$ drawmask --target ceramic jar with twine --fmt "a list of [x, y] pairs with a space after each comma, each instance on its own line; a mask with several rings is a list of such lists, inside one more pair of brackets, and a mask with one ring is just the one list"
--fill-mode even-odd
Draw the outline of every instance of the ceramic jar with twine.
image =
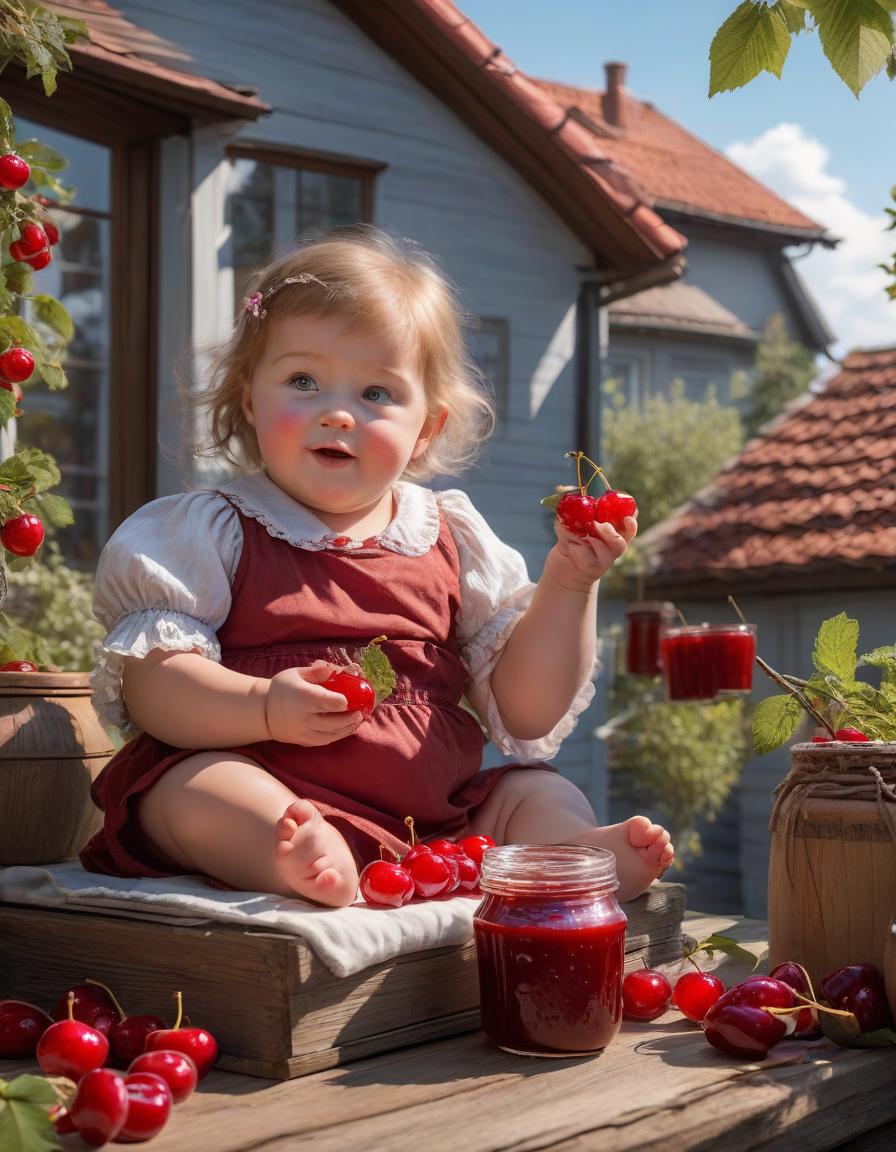
[[837, 967], [866, 961], [885, 969], [885, 950], [892, 952], [891, 927], [896, 916], [896, 743], [847, 743], [838, 741], [824, 744], [805, 743], [792, 746], [792, 769], [776, 790], [772, 815], [768, 898], [769, 908], [769, 966], [792, 960], [804, 965], [815, 984]]

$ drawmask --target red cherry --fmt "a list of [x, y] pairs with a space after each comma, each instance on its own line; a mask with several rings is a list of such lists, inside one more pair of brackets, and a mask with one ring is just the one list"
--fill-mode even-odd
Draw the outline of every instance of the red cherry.
[[86, 1073], [79, 1081], [76, 1094], [69, 1107], [67, 1115], [72, 1125], [87, 1143], [96, 1146], [101, 1146], [118, 1135], [124, 1125], [128, 1112], [129, 1103], [124, 1077], [108, 1069], [98, 1068]]
[[128, 1073], [145, 1072], [153, 1073], [161, 1077], [169, 1085], [175, 1105], [180, 1103], [191, 1095], [198, 1082], [198, 1073], [196, 1065], [190, 1056], [183, 1052], [163, 1049], [144, 1053], [136, 1057], [128, 1069]]
[[495, 847], [495, 841], [489, 835], [470, 835], [458, 841], [457, 846], [472, 860], [481, 867], [483, 854], [487, 849]]
[[746, 1005], [757, 1008], [767, 1007], [790, 1008], [794, 1006], [795, 1001], [791, 987], [782, 981], [765, 976], [753, 976], [735, 984], [719, 997], [717, 1004], [731, 1004]]
[[431, 898], [440, 895], [449, 890], [452, 880], [452, 872], [446, 858], [430, 851], [417, 855], [406, 866], [413, 880], [416, 894], [424, 898]]
[[322, 683], [324, 688], [342, 695], [347, 699], [348, 711], [361, 711], [365, 718], [369, 718], [375, 704], [375, 693], [373, 687], [364, 677], [354, 673], [343, 671], [339, 671], [332, 674]]
[[50, 245], [55, 246], [59, 241], [60, 236], [58, 228], [54, 221], [47, 217], [45, 217], [42, 225]]
[[[63, 1075], [77, 1082], [86, 1073], [105, 1064], [109, 1051], [109, 1043], [105, 1035], [88, 1025], [76, 1020], [70, 1015], [68, 1019], [57, 1022], [48, 1027], [39, 1040], [36, 1049], [37, 1060], [43, 1072], [48, 1075]], [[70, 1013], [73, 1000], [72, 996], [69, 1001]]]
[[443, 895], [456, 891], [459, 886], [460, 880], [460, 871], [458, 863], [459, 858], [456, 854], [450, 853], [433, 853], [431, 854], [439, 856], [448, 866], [450, 875], [449, 884], [445, 890]]
[[68, 1110], [60, 1106], [58, 1109], [51, 1109], [50, 1116], [53, 1121], [56, 1132], [61, 1135], [73, 1133], [77, 1131], [70, 1114]]
[[562, 496], [557, 506], [556, 514], [567, 529], [577, 535], [583, 537], [588, 535], [595, 519], [595, 512], [597, 501], [590, 495], [579, 492], [568, 492]]
[[33, 222], [29, 222], [21, 227], [18, 242], [19, 249], [23, 254], [22, 258], [32, 257], [48, 249], [49, 241], [46, 233], [41, 226]]
[[703, 1021], [703, 1031], [710, 1044], [729, 1055], [754, 1059], [762, 1059], [766, 1057], [770, 1048], [786, 1034], [786, 1025], [782, 1019], [758, 1007], [743, 1003], [723, 1003], [723, 996], [708, 1011]]
[[649, 969], [639, 969], [626, 974], [622, 984], [623, 1014], [628, 1018], [646, 1021], [655, 1019], [667, 1011], [671, 1001], [672, 989], [666, 977], [657, 971]]
[[465, 854], [460, 854], [455, 857], [459, 872], [459, 880], [458, 887], [461, 891], [472, 892], [479, 891], [480, 870], [475, 861]]
[[[807, 973], [801, 966], [793, 962], [784, 962], [773, 969], [769, 974], [770, 978], [781, 981], [797, 992], [812, 999], [816, 999]], [[794, 1037], [805, 1039], [814, 1038], [821, 1035], [816, 1011], [812, 1006], [807, 1006], [797, 1014]]]
[[17, 556], [24, 557], [33, 555], [39, 548], [44, 538], [44, 526], [39, 517], [29, 513], [25, 513], [6, 521], [0, 528], [0, 542], [6, 550]]
[[157, 1016], [145, 1014], [131, 1016], [120, 1020], [112, 1027], [109, 1038], [112, 1057], [116, 1063], [126, 1066], [136, 1057], [143, 1053], [147, 1036], [151, 1033], [165, 1028], [165, 1022]]
[[87, 1024], [108, 1036], [113, 1026], [121, 1017], [113, 999], [107, 990], [99, 985], [86, 983], [74, 986], [63, 993], [52, 1008], [51, 1014], [54, 1020], [59, 1021], [69, 1019], [69, 997], [73, 997], [71, 1018]]
[[871, 1032], [892, 1026], [892, 1019], [887, 1001], [883, 978], [879, 969], [870, 963], [861, 963], [842, 967], [827, 975], [820, 982], [821, 993], [832, 1007], [852, 1012], [858, 1021], [861, 1032]]
[[849, 742], [870, 742], [869, 737], [862, 732], [852, 727], [846, 727], [836, 730], [834, 740]]
[[441, 837], [425, 842], [431, 851], [444, 855], [459, 855], [463, 851], [456, 842], [446, 838]]
[[402, 858], [401, 863], [406, 869], [409, 866], [410, 862], [422, 855], [431, 854], [431, 850], [428, 845], [418, 842], [410, 847]]
[[185, 1053], [191, 1057], [196, 1065], [199, 1079], [203, 1079], [211, 1069], [218, 1055], [218, 1046], [216, 1040], [207, 1030], [197, 1027], [180, 1027], [183, 1012], [182, 995], [177, 991], [178, 1012], [174, 1027], [153, 1032], [147, 1036], [144, 1051], [172, 1050]]
[[9, 999], [0, 1000], [0, 1059], [12, 1059], [33, 1057], [39, 1040], [43, 1034], [53, 1023], [49, 1015], [30, 1003]]
[[126, 1118], [117, 1138], [118, 1142], [141, 1142], [151, 1139], [164, 1127], [170, 1113], [173, 1102], [172, 1092], [164, 1078], [150, 1071], [138, 1071], [125, 1076], [124, 1080], [128, 1102]]
[[707, 972], [689, 971], [680, 976], [675, 985], [671, 1002], [688, 1020], [701, 1024], [707, 1012], [725, 991], [725, 986], [719, 978]]
[[825, 743], [832, 742], [832, 738], [825, 736], [816, 735], [811, 737], [811, 742], [815, 744], [820, 744]]
[[634, 516], [637, 510], [636, 500], [630, 495], [619, 491], [610, 490], [603, 493], [597, 500], [594, 515], [594, 521], [598, 523], [609, 523], [619, 532], [624, 531], [624, 521], [626, 517]]
[[19, 347], [10, 347], [0, 355], [0, 374], [5, 380], [16, 383], [20, 383], [28, 379], [34, 371], [35, 360], [33, 355], [29, 350]]
[[51, 252], [48, 249], [33, 256], [27, 257], [25, 261], [33, 270], [41, 270], [47, 266], [52, 260]]
[[10, 152], [0, 155], [0, 186], [10, 190], [16, 190], [23, 186], [28, 180], [30, 175], [30, 167], [27, 162], [15, 153]]
[[0, 672], [4, 671], [15, 672], [38, 672], [38, 666], [29, 661], [11, 661], [0, 665]]
[[399, 864], [381, 860], [366, 864], [360, 875], [359, 882], [361, 894], [366, 902], [373, 905], [399, 907], [411, 900], [415, 890], [413, 880], [408, 871]]

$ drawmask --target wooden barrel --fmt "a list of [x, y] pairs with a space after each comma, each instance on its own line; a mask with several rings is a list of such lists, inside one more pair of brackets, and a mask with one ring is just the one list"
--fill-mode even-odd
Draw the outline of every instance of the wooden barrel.
[[871, 962], [882, 969], [892, 921], [896, 918], [896, 743], [854, 744], [838, 742], [830, 744], [797, 744], [792, 749], [792, 769], [776, 791], [771, 823], [771, 848], [769, 872], [769, 962], [771, 967], [789, 959], [803, 964], [815, 983], [832, 970], [848, 963]]
[[115, 751], [93, 708], [87, 672], [22, 673], [2, 672], [0, 676], [0, 866], [49, 863], [75, 857], [101, 824], [101, 814], [90, 798], [90, 784]]

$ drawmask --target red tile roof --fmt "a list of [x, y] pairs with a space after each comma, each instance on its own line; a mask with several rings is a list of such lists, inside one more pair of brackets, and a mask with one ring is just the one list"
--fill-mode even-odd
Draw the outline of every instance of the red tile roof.
[[[599, 256], [609, 256], [626, 276], [678, 257], [688, 241], [653, 210], [650, 199], [612, 158], [595, 135], [569, 115], [568, 109], [523, 72], [450, 0], [332, 0], [339, 9], [450, 106], [497, 151], [509, 159]], [[670, 268], [669, 280], [677, 273]]]
[[896, 578], [896, 484], [893, 463], [896, 453], [896, 347], [852, 352], [843, 360], [840, 372], [806, 400], [799, 401], [746, 445], [740, 455], [697, 497], [645, 537], [651, 552], [649, 585], [683, 596], [750, 588], [774, 593], [785, 587], [847, 587], [852, 583], [893, 583]]
[[125, 88], [148, 103], [175, 110], [202, 120], [255, 119], [271, 110], [270, 106], [253, 95], [241, 92], [190, 71], [194, 63], [191, 57], [173, 44], [134, 24], [104, 0], [52, 0], [48, 5], [61, 14], [81, 20], [88, 28], [90, 41], [80, 40], [68, 48], [77, 73], [88, 73]]
[[658, 208], [674, 209], [740, 222], [752, 222], [797, 233], [822, 234], [824, 229], [711, 147], [659, 111], [653, 104], [639, 100], [623, 89], [626, 118], [625, 128], [616, 128], [604, 115], [605, 92], [544, 80], [534, 80], [540, 90], [566, 109], [577, 109], [608, 158], [628, 172]]

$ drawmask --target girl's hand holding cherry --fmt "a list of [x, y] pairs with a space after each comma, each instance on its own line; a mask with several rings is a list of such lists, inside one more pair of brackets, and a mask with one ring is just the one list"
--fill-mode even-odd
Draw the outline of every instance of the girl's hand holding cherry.
[[[557, 515], [554, 527], [559, 541], [547, 558], [545, 571], [556, 584], [569, 590], [586, 592], [621, 558], [637, 532], [637, 507], [634, 498], [625, 493], [612, 490], [603, 470], [580, 452], [571, 452], [566, 455], [576, 458], [579, 491], [571, 491], [546, 498], [542, 503], [554, 509]], [[597, 475], [601, 478], [607, 490], [598, 499], [588, 494], [588, 488]], [[593, 467], [592, 475], [585, 484], [582, 479], [582, 461]]]
[[291, 668], [277, 674], [269, 680], [265, 698], [265, 716], [270, 739], [310, 747], [324, 746], [353, 734], [364, 721], [364, 711], [360, 709], [349, 710], [349, 699], [339, 690], [332, 690], [324, 686], [325, 682], [336, 674], [346, 672], [345, 668], [323, 660], [319, 660], [304, 668]]

